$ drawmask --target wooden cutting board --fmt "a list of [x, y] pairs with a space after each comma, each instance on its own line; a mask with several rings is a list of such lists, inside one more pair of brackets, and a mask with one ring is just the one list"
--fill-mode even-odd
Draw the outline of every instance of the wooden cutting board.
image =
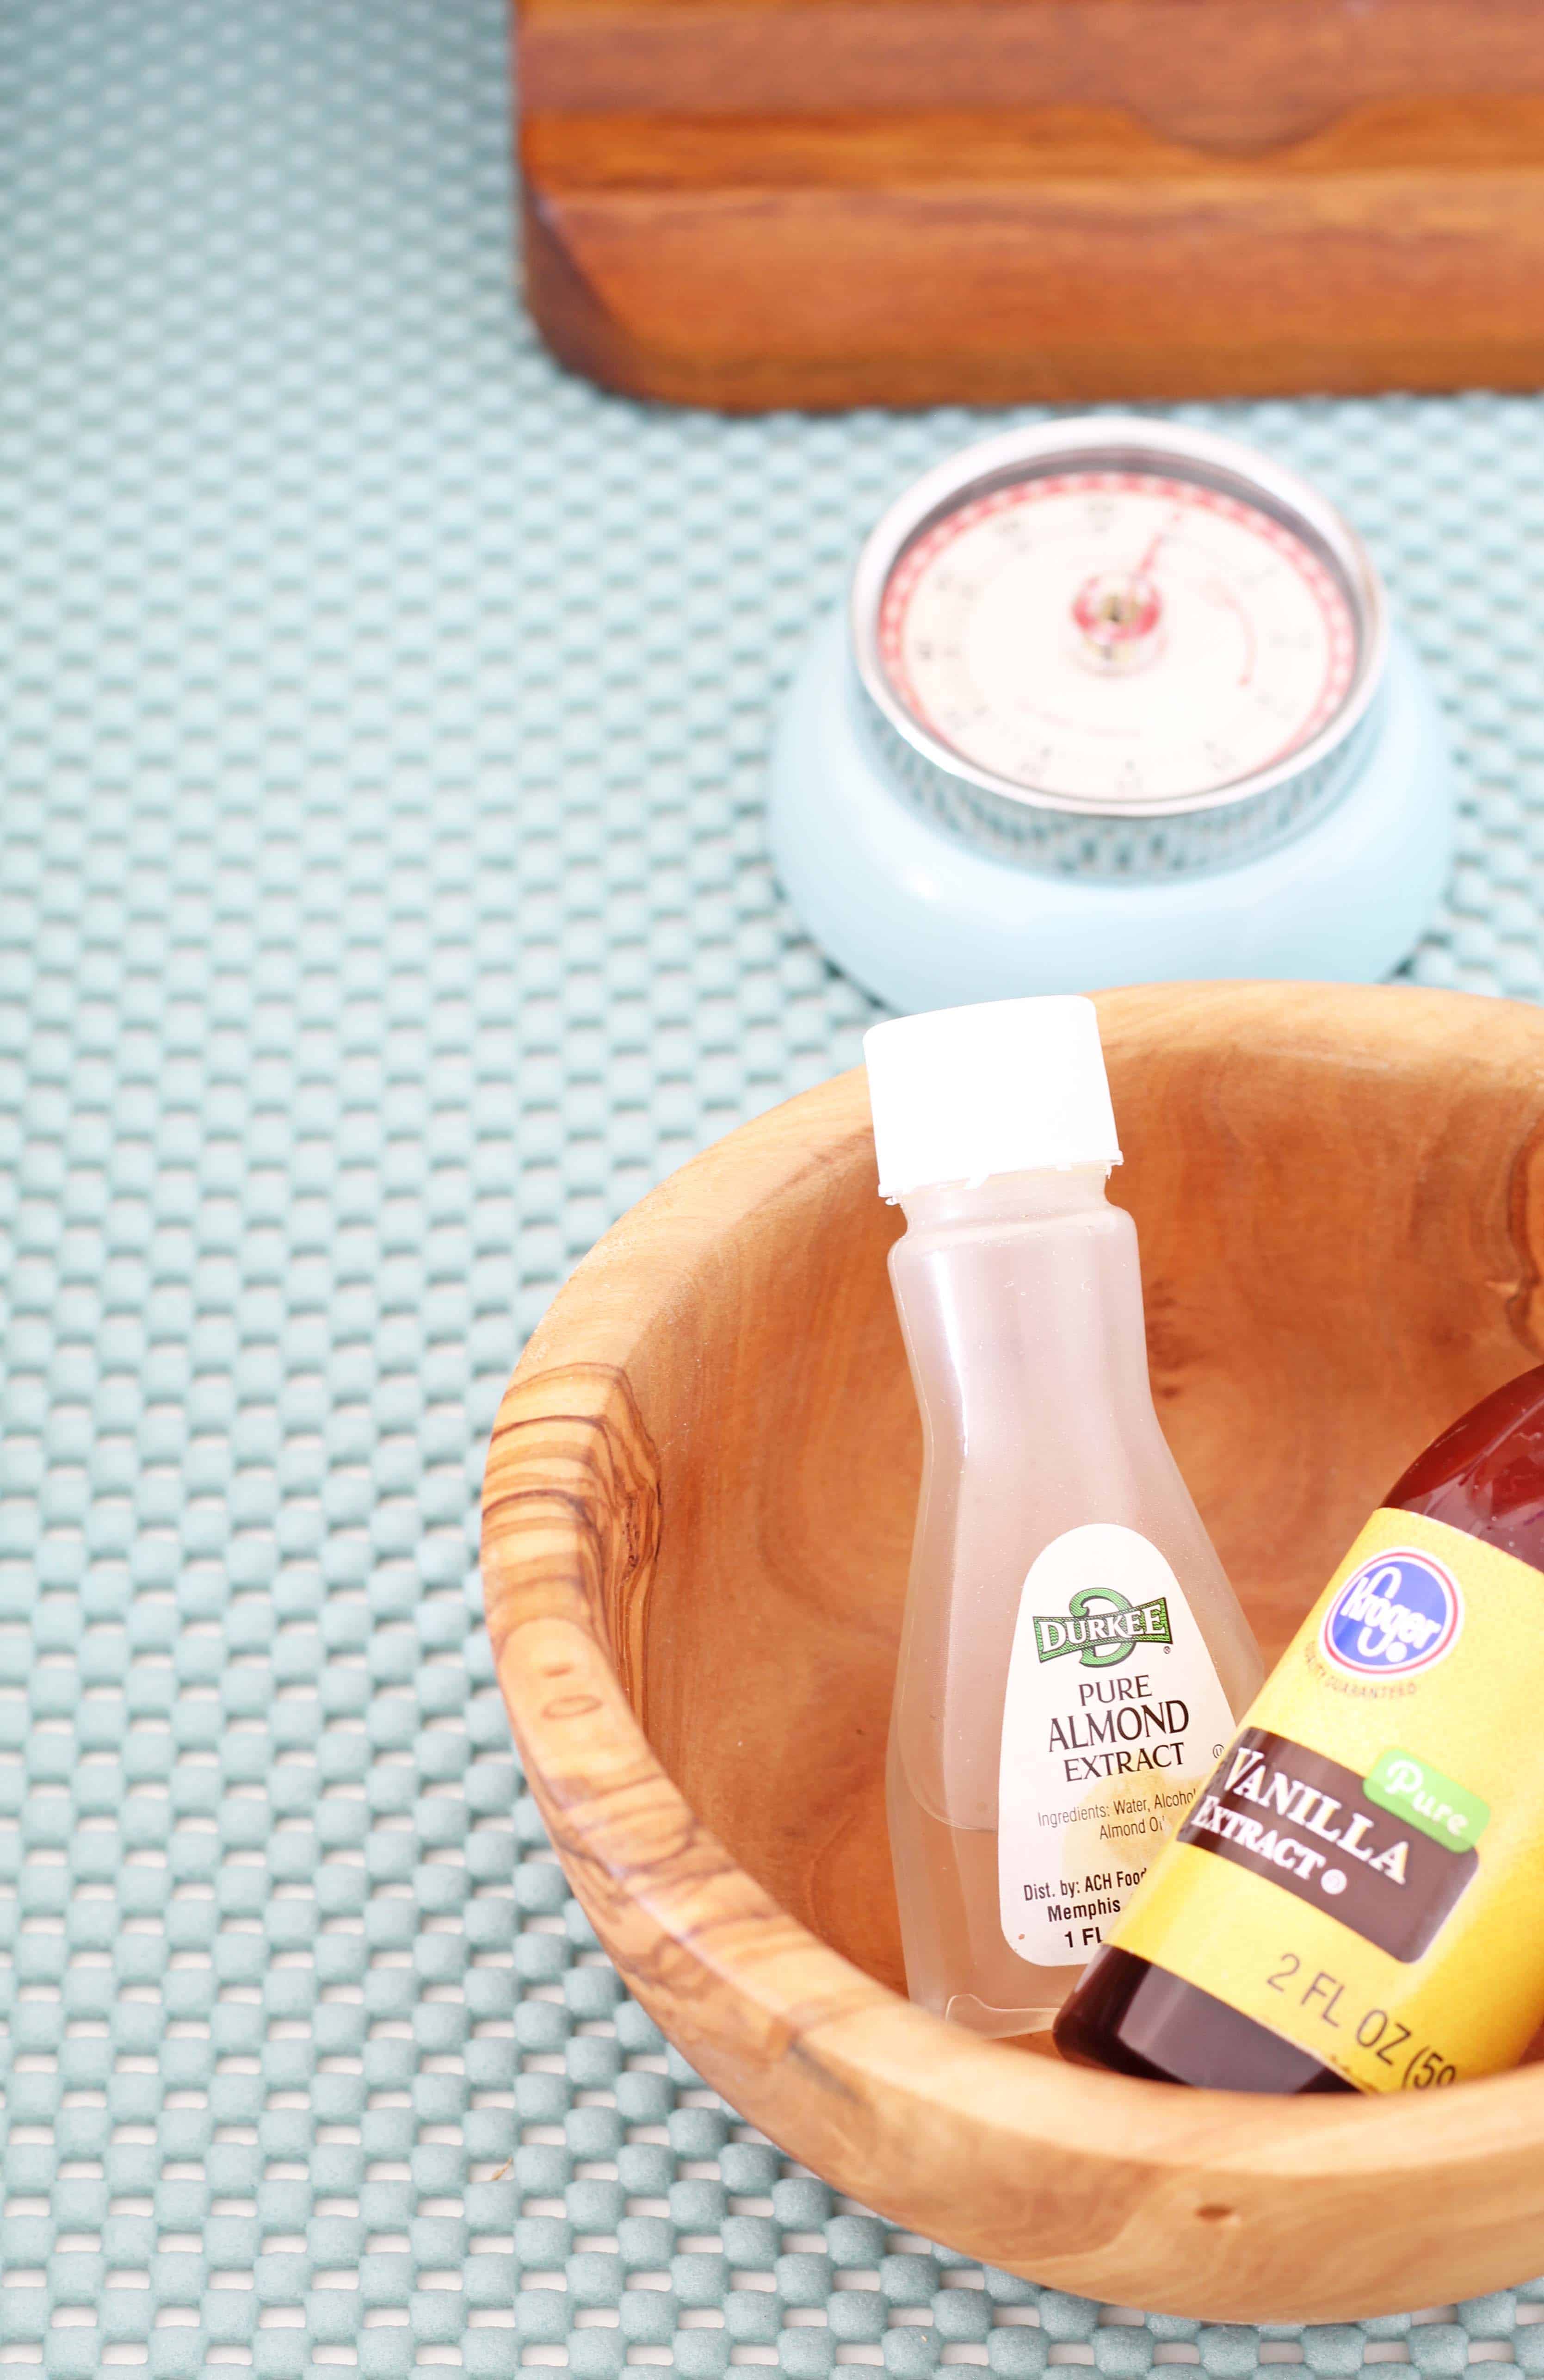
[[528, 298], [549, 345], [568, 365], [621, 392], [734, 409], [1530, 385], [1544, 382], [1544, 0], [520, 0], [517, 11]]

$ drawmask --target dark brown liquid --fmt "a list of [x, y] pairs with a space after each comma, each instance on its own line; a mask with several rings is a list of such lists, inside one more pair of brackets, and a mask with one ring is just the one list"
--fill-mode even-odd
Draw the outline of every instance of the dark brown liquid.
[[[1057, 2017], [1053, 2034], [1064, 2058], [1143, 2077], [1193, 2085], [1286, 2095], [1349, 2091], [1354, 2087], [1325, 2066], [1219, 2000], [1142, 1959], [1109, 1946], [1098, 1952]], [[1428, 1447], [1383, 1500], [1383, 1507], [1412, 1512], [1478, 1537], [1544, 1571], [1544, 1366], [1508, 1383], [1471, 1409]]]

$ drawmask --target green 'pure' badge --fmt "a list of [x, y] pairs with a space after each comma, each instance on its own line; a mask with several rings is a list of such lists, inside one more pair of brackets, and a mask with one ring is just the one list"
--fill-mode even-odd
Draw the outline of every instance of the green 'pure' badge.
[[1368, 1798], [1455, 1852], [1473, 1847], [1491, 1815], [1486, 1803], [1427, 1762], [1397, 1747], [1383, 1751], [1364, 1781]]

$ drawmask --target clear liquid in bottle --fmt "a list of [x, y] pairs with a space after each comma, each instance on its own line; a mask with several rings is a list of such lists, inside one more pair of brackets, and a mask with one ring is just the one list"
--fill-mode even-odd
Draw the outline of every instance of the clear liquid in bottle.
[[1043, 2030], [1207, 1771], [1262, 1674], [1257, 1648], [1160, 1428], [1149, 1385], [1135, 1227], [1104, 1190], [1117, 1152], [1092, 1002], [1068, 999], [998, 1003], [875, 1027], [867, 1042], [883, 1184], [902, 1205], [909, 1227], [890, 1255], [893, 1284], [923, 1424], [923, 1472], [887, 1753], [887, 1812], [911, 1998], [988, 2036]]

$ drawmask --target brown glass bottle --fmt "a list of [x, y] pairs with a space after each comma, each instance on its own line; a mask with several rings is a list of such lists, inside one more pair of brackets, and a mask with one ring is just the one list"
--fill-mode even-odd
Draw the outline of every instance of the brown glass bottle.
[[[1110, 1946], [1097, 1952], [1055, 2022], [1054, 2036], [1061, 2054], [1072, 2061], [1183, 2084], [1285, 2095], [1351, 2091], [1353, 2085], [1303, 2051], [1216, 1998], [1147, 1961]], [[1475, 1536], [1544, 1572], [1544, 1366], [1504, 1385], [1465, 1414], [1417, 1457], [1383, 1500], [1384, 1508], [1409, 1511]]]

